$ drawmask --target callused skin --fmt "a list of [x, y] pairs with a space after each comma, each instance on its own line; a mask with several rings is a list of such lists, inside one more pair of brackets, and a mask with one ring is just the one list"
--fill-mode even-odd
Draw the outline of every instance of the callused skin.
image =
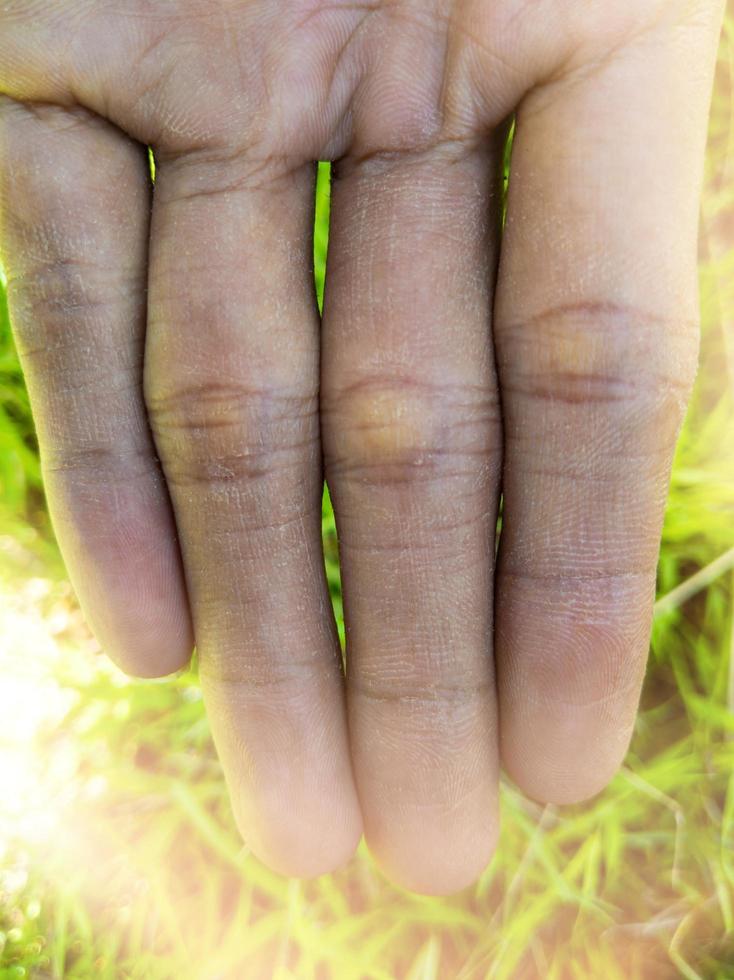
[[[330, 871], [349, 860], [363, 831], [379, 865], [395, 883], [428, 894], [449, 894], [474, 882], [496, 847], [499, 765], [534, 799], [557, 803], [581, 801], [599, 792], [617, 770], [629, 742], [644, 672], [662, 518], [674, 448], [695, 374], [697, 353], [696, 232], [708, 104], [723, 4], [718, 0], [366, 0], [123, 0], [9, 0], [0, 10], [0, 248], [7, 267], [12, 320], [31, 395], [53, 523], [81, 604], [103, 647], [124, 670], [150, 677], [183, 667], [196, 643], [209, 715], [239, 825], [253, 853], [279, 872], [306, 877]], [[316, 309], [310, 260], [315, 160], [334, 160], [329, 270], [323, 316]], [[322, 564], [319, 505], [325, 475], [339, 527], [347, 634], [346, 679]], [[506, 226], [501, 233], [501, 154], [512, 115], [516, 126]], [[495, 569], [495, 526], [501, 492], [504, 496], [502, 535]], [[150, 184], [147, 145], [156, 153], [156, 183]]]

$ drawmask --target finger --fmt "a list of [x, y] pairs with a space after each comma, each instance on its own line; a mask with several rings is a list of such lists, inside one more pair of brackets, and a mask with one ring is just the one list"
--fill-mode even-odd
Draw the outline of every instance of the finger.
[[661, 528], [673, 453], [697, 360], [696, 225], [712, 53], [710, 36], [691, 26], [685, 48], [666, 35], [646, 34], [594, 67], [531, 94], [519, 109], [497, 298], [495, 337], [505, 425], [504, 508], [498, 567], [496, 653], [500, 702], [502, 760], [509, 773], [528, 794], [540, 800], [561, 803], [581, 800], [601, 790], [617, 769], [629, 744], [646, 662]]
[[147, 425], [142, 389], [150, 183], [147, 153], [108, 124], [86, 112], [45, 107], [28, 108], [0, 99], [0, 246], [7, 268], [11, 317], [33, 409], [50, 512], [63, 556], [86, 617], [104, 649], [124, 670], [145, 676], [165, 675], [185, 665], [191, 655], [192, 637], [185, 586], [169, 499]]
[[172, 495], [188, 577], [203, 688], [238, 822], [250, 848], [276, 871], [305, 877], [332, 870], [349, 859], [361, 835], [361, 819], [351, 774], [346, 727], [341, 655], [326, 583], [320, 531], [322, 480], [318, 414], [318, 320], [311, 262], [315, 168], [310, 165], [282, 173], [235, 155], [225, 159], [198, 154], [159, 160], [154, 203], [145, 388], [152, 427]]
[[330, 249], [323, 327], [322, 415], [326, 472], [338, 526], [347, 634], [348, 707], [353, 756], [368, 845], [389, 875], [405, 887], [431, 894], [453, 892], [473, 881], [489, 861], [497, 831], [497, 768], [495, 694], [491, 647], [491, 583], [500, 463], [500, 424], [490, 336], [490, 300], [497, 225], [498, 152], [449, 145], [422, 155], [342, 163], [333, 190]]

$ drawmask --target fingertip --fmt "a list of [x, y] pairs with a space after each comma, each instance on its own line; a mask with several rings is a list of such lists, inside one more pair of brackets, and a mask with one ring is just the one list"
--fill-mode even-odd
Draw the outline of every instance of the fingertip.
[[337, 872], [351, 862], [360, 843], [363, 831], [361, 814], [356, 803], [345, 800], [340, 804], [322, 799], [311, 801], [311, 805], [291, 808], [291, 812], [265, 822], [260, 820], [256, 826], [249, 808], [238, 801], [237, 794], [232, 794], [233, 815], [241, 837], [254, 856], [272, 871], [285, 877], [308, 880]]
[[365, 839], [379, 868], [392, 884], [407, 891], [429, 897], [447, 897], [463, 891], [474, 884], [492, 860], [497, 848], [499, 833], [499, 817], [493, 813], [486, 822], [471, 833], [445, 833], [439, 840], [434, 834], [432, 840], [415, 828], [415, 833], [402, 835], [400, 848], [386, 846], [389, 842], [379, 840], [368, 833]]
[[191, 649], [184, 653], [183, 649], [177, 650], [169, 646], [167, 649], [156, 648], [148, 650], [137, 650], [131, 653], [129, 650], [121, 651], [105, 649], [104, 652], [115, 665], [119, 669], [131, 679], [140, 680], [149, 680], [170, 677], [187, 668], [191, 659]]
[[503, 733], [501, 740], [501, 754], [504, 773], [527, 798], [542, 805], [567, 806], [589, 802], [599, 796], [609, 785], [622, 765], [630, 742], [632, 728], [606, 732], [594, 737], [588, 737], [583, 741], [565, 738], [561, 726], [557, 725], [552, 729], [543, 729], [543, 738], [536, 738], [526, 729], [524, 734], [518, 731]]
[[594, 799], [611, 782], [623, 762], [633, 734], [647, 658], [649, 627], [649, 585], [640, 574], [557, 579], [508, 575], [501, 576], [496, 641], [500, 695], [500, 752], [503, 769], [523, 794], [541, 804], [573, 805]]
[[166, 677], [188, 666], [193, 651], [194, 634], [177, 532], [170, 506], [152, 458], [146, 459], [146, 471], [132, 477], [122, 466], [97, 476], [93, 484], [85, 475], [73, 474], [71, 478], [51, 472], [47, 476], [55, 532], [78, 603], [88, 625], [105, 654], [125, 674], [140, 679]]
[[136, 617], [120, 616], [118, 610], [117, 622], [101, 628], [88, 619], [93, 632], [97, 638], [103, 651], [115, 665], [128, 676], [135, 679], [153, 679], [171, 676], [184, 669], [190, 664], [194, 644], [192, 631], [187, 612], [170, 611], [167, 615], [157, 617], [145, 616]]
[[381, 865], [381, 869], [393, 885], [415, 894], [427, 897], [448, 897], [459, 894], [475, 884], [492, 859], [497, 847], [493, 845], [479, 852], [472, 860], [449, 863], [439, 858], [428, 867], [423, 868], [419, 871], [413, 868], [406, 868], [389, 865]]

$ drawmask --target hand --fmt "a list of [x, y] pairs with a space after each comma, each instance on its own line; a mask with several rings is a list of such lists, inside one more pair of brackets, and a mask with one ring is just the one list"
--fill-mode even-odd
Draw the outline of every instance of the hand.
[[[162, 675], [184, 666], [196, 640], [204, 694], [239, 825], [251, 849], [272, 868], [298, 877], [328, 872], [350, 858], [363, 830], [374, 856], [394, 882], [425, 893], [446, 894], [472, 883], [496, 846], [499, 760], [521, 789], [537, 800], [567, 804], [597, 794], [614, 774], [628, 746], [645, 666], [660, 534], [672, 456], [697, 366], [696, 234], [706, 120], [722, 3], [718, 0], [495, 0], [157, 0], [7, 0], [0, 8], [0, 207], [13, 322], [34, 408], [51, 515], [72, 581], [99, 641], [119, 665], [136, 675]], [[348, 643], [346, 684], [323, 570], [319, 507], [325, 473], [339, 528]], [[314, 297], [311, 255], [315, 163], [335, 160], [328, 282], [322, 320]], [[507, 219], [500, 248], [502, 149], [512, 113], [517, 112]], [[502, 537], [494, 574], [495, 529], [500, 489], [504, 496]], [[147, 145], [158, 165], [153, 191]]]

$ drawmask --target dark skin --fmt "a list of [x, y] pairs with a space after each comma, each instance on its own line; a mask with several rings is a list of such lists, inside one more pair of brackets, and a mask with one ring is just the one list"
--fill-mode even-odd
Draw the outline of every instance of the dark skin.
[[[8, 269], [11, 315], [34, 409], [51, 514], [74, 587], [99, 642], [125, 671], [161, 676], [185, 666], [196, 642], [209, 716], [239, 825], [252, 851], [273, 869], [298, 877], [330, 872], [349, 860], [363, 832], [378, 864], [395, 883], [426, 894], [449, 894], [474, 882], [496, 847], [499, 765], [532, 799], [561, 804], [586, 800], [607, 785], [627, 750], [644, 675], [662, 520], [673, 454], [698, 362], [696, 235], [707, 113], [723, 4], [718, 0], [330, 0], [8, 0], [0, 6], [0, 247]], [[310, 259], [315, 160], [335, 160], [329, 269], [323, 318], [316, 307]], [[319, 505], [324, 475], [331, 491], [339, 529], [347, 634], [346, 679], [323, 571]], [[517, 120], [506, 228], [500, 233], [502, 144], [513, 112]], [[504, 494], [503, 530], [496, 564], [493, 542], [500, 494]], [[155, 193], [148, 173], [147, 146], [157, 155]]]

